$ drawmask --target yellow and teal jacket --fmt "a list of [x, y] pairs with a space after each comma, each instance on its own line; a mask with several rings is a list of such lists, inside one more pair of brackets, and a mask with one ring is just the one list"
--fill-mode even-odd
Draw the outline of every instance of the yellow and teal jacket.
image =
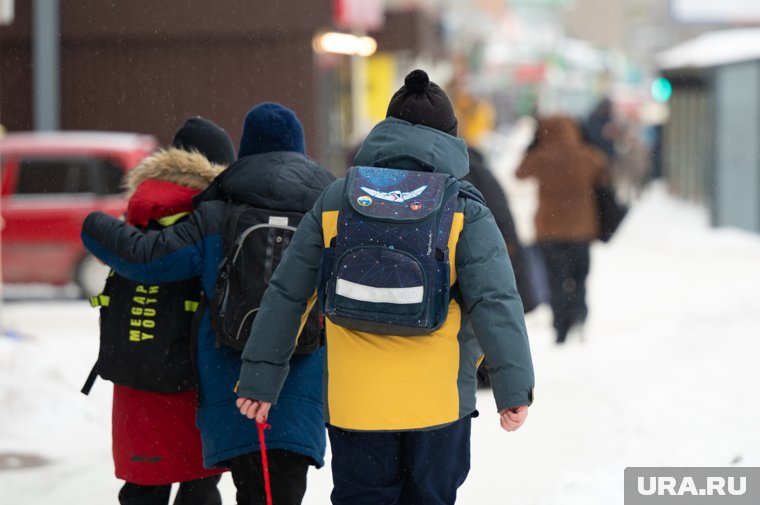
[[[325, 409], [327, 423], [348, 430], [377, 431], [423, 430], [443, 426], [476, 412], [476, 368], [483, 355], [488, 360], [492, 386], [498, 410], [532, 403], [534, 375], [521, 302], [503, 238], [488, 208], [475, 198], [460, 196], [449, 239], [452, 291], [458, 294], [450, 300], [446, 322], [429, 335], [409, 337], [380, 335], [351, 330], [326, 321]], [[289, 359], [295, 346], [301, 320], [314, 300], [321, 255], [337, 232], [338, 215], [344, 196], [345, 179], [331, 183], [302, 221], [265, 294], [244, 352], [238, 395], [276, 403], [289, 370]], [[389, 118], [375, 126], [356, 155], [355, 165], [392, 167], [413, 170], [430, 169], [460, 178], [468, 172], [467, 148], [462, 140], [427, 127]], [[462, 195], [476, 190], [464, 181]]]

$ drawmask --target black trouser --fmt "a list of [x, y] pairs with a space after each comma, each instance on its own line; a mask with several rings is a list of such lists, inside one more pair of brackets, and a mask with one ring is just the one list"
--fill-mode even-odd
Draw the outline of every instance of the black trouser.
[[[266, 451], [268, 464], [273, 505], [300, 505], [305, 494], [308, 468], [312, 461], [309, 457], [290, 451], [278, 449], [274, 449]], [[261, 458], [261, 452], [257, 451], [236, 457], [230, 460], [230, 467], [234, 483], [236, 487], [237, 505], [266, 505], [266, 499], [265, 488]]]
[[571, 326], [575, 323], [582, 323], [586, 318], [588, 311], [586, 303], [586, 280], [590, 270], [590, 244], [586, 242], [549, 242], [539, 244], [545, 261], [551, 296], [551, 302], [557, 343], [563, 343]]
[[[173, 505], [221, 505], [222, 501], [217, 485], [222, 475], [216, 475], [208, 477], [179, 483], [179, 488]], [[152, 486], [147, 486], [126, 482], [119, 492], [118, 498], [121, 505], [168, 505], [171, 491], [172, 484]]]
[[455, 503], [457, 490], [465, 480], [470, 468], [470, 448], [471, 416], [467, 417], [443, 428], [427, 431], [387, 432], [360, 432], [344, 430], [328, 425], [332, 456], [333, 489], [331, 499], [333, 505], [451, 505]]

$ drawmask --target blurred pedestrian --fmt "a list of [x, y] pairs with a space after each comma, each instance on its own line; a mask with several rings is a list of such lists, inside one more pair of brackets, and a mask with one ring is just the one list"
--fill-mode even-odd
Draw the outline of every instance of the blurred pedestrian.
[[599, 149], [606, 155], [610, 164], [614, 163], [618, 157], [616, 146], [616, 142], [621, 136], [623, 132], [615, 119], [613, 105], [612, 101], [607, 97], [603, 97], [594, 107], [589, 115], [583, 123], [583, 134], [585, 138], [590, 144]]
[[457, 129], [459, 137], [463, 139], [468, 147], [469, 171], [462, 179], [471, 183], [481, 192], [489, 209], [493, 216], [506, 244], [525, 312], [530, 312], [538, 305], [536, 296], [532, 288], [523, 249], [518, 237], [507, 196], [500, 184], [491, 171], [482, 147], [488, 135], [492, 133], [495, 125], [495, 114], [493, 106], [486, 99], [473, 95], [465, 86], [469, 74], [468, 67], [468, 59], [458, 54], [454, 61], [455, 74], [450, 86], [453, 108], [458, 121]]
[[[533, 371], [522, 307], [503, 240], [492, 216], [472, 184], [456, 181], [468, 172], [466, 145], [457, 135], [457, 119], [447, 95], [421, 70], [414, 70], [391, 100], [386, 119], [373, 128], [358, 152], [349, 175], [328, 187], [301, 223], [266, 293], [243, 354], [238, 404], [242, 415], [262, 421], [274, 403], [283, 401], [282, 381], [294, 371], [287, 366], [297, 337], [300, 320], [317, 288], [327, 320], [327, 423], [332, 449], [333, 505], [420, 504], [452, 504], [470, 469], [470, 419], [476, 415], [476, 363], [483, 350], [491, 365], [492, 383], [500, 424], [508, 432], [523, 425], [532, 401]], [[446, 225], [433, 232], [428, 219], [417, 229], [391, 216], [435, 216], [440, 208], [448, 209]], [[420, 328], [419, 305], [428, 316], [430, 307], [440, 307], [443, 321]], [[448, 273], [420, 286], [422, 262]], [[368, 216], [385, 215], [384, 225]], [[456, 293], [442, 301], [438, 293]], [[365, 219], [354, 219], [355, 212], [364, 212]], [[333, 253], [342, 266], [329, 261]], [[337, 255], [343, 246], [352, 251]], [[443, 232], [449, 241], [438, 242]], [[361, 311], [364, 320], [351, 316]]]
[[480, 150], [468, 146], [469, 173], [461, 179], [471, 183], [481, 192], [490, 211], [505, 242], [516, 281], [518, 291], [520, 295], [525, 313], [532, 311], [540, 303], [532, 285], [527, 262], [524, 255], [524, 250], [518, 236], [507, 196], [505, 192], [487, 164], [485, 157]]
[[[307, 212], [328, 183], [336, 179], [328, 171], [306, 156], [303, 127], [294, 112], [277, 103], [261, 103], [246, 114], [237, 160], [216, 178], [206, 190], [193, 200], [197, 207], [186, 221], [160, 231], [138, 234], [134, 228], [103, 213], [89, 214], [83, 225], [82, 236], [85, 246], [122, 275], [147, 282], [166, 282], [201, 275], [206, 296], [213, 293], [223, 252], [222, 236], [228, 205], [239, 202], [283, 212]], [[199, 324], [196, 355], [200, 386], [198, 424], [202, 436], [205, 467], [230, 467], [237, 492], [237, 505], [266, 504], [267, 498], [257, 424], [237, 414], [235, 388], [241, 365], [240, 351], [219, 344], [210, 324], [209, 311], [205, 309]], [[279, 505], [300, 504], [305, 493], [308, 466], [322, 467], [326, 443], [322, 393], [324, 351], [322, 347], [313, 353], [295, 356], [287, 364], [291, 373], [281, 384], [284, 393], [269, 415], [270, 429], [266, 431], [266, 447], [273, 502]]]
[[[524, 314], [534, 310], [540, 303], [534, 288], [525, 251], [518, 237], [506, 194], [486, 163], [486, 159], [480, 151], [468, 146], [469, 168], [469, 173], [461, 179], [472, 183], [482, 194], [488, 207], [505, 242], [510, 261], [515, 278], [516, 286], [522, 302]], [[478, 367], [477, 376], [479, 387], [490, 387], [490, 378], [488, 370], [488, 364], [484, 359]]]
[[[533, 286], [532, 277], [528, 269], [529, 265], [525, 250], [519, 240], [506, 193], [493, 174], [481, 147], [495, 126], [495, 115], [493, 106], [485, 99], [474, 96], [466, 87], [468, 72], [468, 60], [460, 55], [455, 60], [455, 71], [450, 87], [453, 107], [458, 121], [458, 134], [468, 145], [469, 171], [462, 179], [471, 183], [481, 192], [489, 209], [492, 213], [505, 242], [525, 314], [532, 311], [540, 302]], [[478, 368], [477, 374], [479, 387], [490, 387], [490, 380], [487, 363], [484, 359]]]
[[[179, 483], [174, 505], [220, 505], [221, 497], [217, 487], [222, 469], [204, 469], [200, 433], [195, 423], [198, 390], [194, 388], [166, 395], [114, 383], [113, 391], [112, 418], [113, 455], [116, 476], [126, 481], [119, 493], [120, 505], [165, 505], [169, 503], [172, 483]], [[176, 133], [171, 147], [159, 151], [148, 157], [126, 175], [125, 184], [129, 198], [126, 219], [128, 223], [141, 229], [157, 229], [182, 219], [193, 210], [192, 198], [203, 190], [235, 157], [233, 144], [226, 132], [209, 120], [192, 116]], [[175, 342], [171, 353], [187, 352], [188, 373], [192, 374], [191, 335], [187, 334], [182, 342]], [[108, 310], [117, 312], [114, 302], [118, 297], [112, 296]], [[173, 317], [191, 318], [193, 314], [186, 312]], [[189, 328], [191, 324], [177, 321], [176, 326]], [[192, 285], [200, 298], [200, 283]], [[167, 316], [158, 309], [160, 316]]]
[[560, 115], [539, 118], [534, 145], [526, 153], [516, 173], [517, 178], [535, 178], [538, 182], [538, 206], [535, 217], [536, 238], [546, 264], [557, 344], [564, 343], [572, 325], [582, 325], [588, 314], [586, 299], [586, 282], [590, 269], [590, 243], [599, 236], [598, 209], [593, 188], [608, 181], [609, 175], [606, 170], [607, 161], [603, 152], [584, 142], [580, 128], [572, 118]]

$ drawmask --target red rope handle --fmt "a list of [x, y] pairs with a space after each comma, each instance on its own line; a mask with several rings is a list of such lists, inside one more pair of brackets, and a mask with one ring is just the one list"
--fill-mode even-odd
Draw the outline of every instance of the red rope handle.
[[272, 505], [272, 497], [268, 461], [266, 452], [265, 437], [264, 431], [272, 426], [266, 423], [261, 423], [257, 421], [258, 434], [261, 452], [261, 456], [265, 489], [267, 505]]

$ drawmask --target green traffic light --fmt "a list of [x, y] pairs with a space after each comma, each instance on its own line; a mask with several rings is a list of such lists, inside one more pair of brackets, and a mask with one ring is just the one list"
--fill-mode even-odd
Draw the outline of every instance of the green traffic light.
[[660, 103], [664, 103], [668, 101], [672, 94], [672, 86], [669, 80], [663, 77], [659, 77], [654, 79], [651, 85], [650, 91], [652, 96], [656, 101]]

